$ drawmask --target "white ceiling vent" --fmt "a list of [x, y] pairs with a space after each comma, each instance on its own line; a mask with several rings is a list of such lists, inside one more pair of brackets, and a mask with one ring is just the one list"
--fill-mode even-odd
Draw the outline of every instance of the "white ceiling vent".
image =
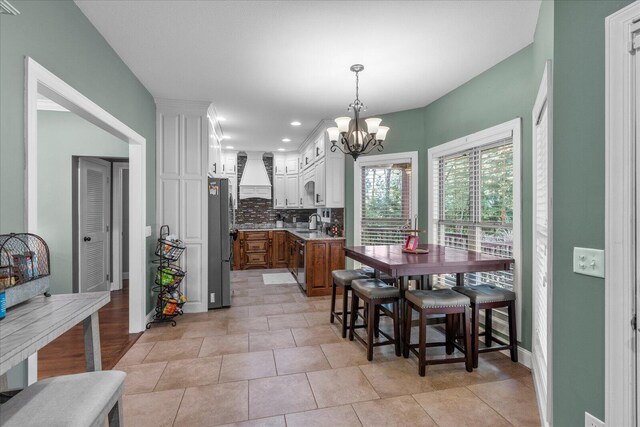
[[0, 0], [0, 14], [15, 15], [19, 15], [20, 13], [19, 11], [6, 0]]
[[262, 152], [247, 152], [247, 161], [245, 165], [239, 188], [240, 199], [259, 198], [271, 200], [271, 184], [264, 164]]

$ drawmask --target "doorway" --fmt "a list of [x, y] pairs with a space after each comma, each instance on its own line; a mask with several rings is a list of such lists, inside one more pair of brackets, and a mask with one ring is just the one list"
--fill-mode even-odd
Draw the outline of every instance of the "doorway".
[[552, 108], [551, 61], [547, 61], [532, 113], [533, 133], [533, 156], [532, 204], [535, 208], [533, 222], [533, 321], [532, 368], [541, 420], [545, 426], [551, 425], [552, 415], [552, 364], [550, 358], [551, 354], [552, 332], [551, 324], [552, 312], [552, 189]]
[[638, 149], [640, 130], [640, 2], [635, 2], [605, 18], [606, 71], [605, 78], [606, 97], [605, 130], [605, 299], [605, 425], [638, 426], [640, 406], [637, 401], [640, 393], [638, 338], [638, 324], [637, 315], [640, 304], [638, 300], [639, 267], [640, 215], [640, 153]]

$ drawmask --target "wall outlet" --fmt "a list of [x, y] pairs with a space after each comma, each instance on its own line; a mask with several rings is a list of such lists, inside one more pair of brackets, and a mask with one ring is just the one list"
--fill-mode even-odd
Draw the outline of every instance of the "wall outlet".
[[585, 427], [605, 427], [605, 423], [587, 412], [585, 412]]
[[587, 248], [574, 247], [573, 260], [573, 271], [576, 273], [603, 278], [605, 277], [604, 264], [604, 250], [602, 250]]
[[210, 303], [215, 303], [215, 293], [210, 293]]

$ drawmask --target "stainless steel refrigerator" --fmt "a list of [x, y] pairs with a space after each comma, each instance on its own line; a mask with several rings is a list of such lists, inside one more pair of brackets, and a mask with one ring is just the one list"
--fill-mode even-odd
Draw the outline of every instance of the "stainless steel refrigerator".
[[231, 277], [233, 220], [234, 216], [233, 204], [230, 200], [229, 181], [225, 178], [209, 178], [208, 183], [208, 299], [208, 309], [226, 307], [231, 305]]

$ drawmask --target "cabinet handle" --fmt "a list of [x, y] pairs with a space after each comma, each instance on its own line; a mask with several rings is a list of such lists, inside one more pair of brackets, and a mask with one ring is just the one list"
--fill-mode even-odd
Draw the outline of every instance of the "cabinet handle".
[[236, 165], [234, 165], [233, 170], [235, 173], [236, 171]]
[[217, 163], [214, 163], [213, 165], [213, 169], [214, 173], [217, 173]]
[[316, 203], [320, 202], [319, 201], [319, 194], [316, 194]]
[[225, 166], [223, 163], [223, 168], [222, 169], [224, 173], [225, 170]]
[[288, 199], [285, 199], [285, 205], [288, 205]]
[[319, 155], [320, 150], [319, 147], [316, 147], [316, 156], [320, 156]]
[[288, 168], [286, 165], [285, 169], [285, 173], [288, 173]]
[[301, 197], [300, 199], [300, 205], [304, 204], [303, 203], [303, 199]]

